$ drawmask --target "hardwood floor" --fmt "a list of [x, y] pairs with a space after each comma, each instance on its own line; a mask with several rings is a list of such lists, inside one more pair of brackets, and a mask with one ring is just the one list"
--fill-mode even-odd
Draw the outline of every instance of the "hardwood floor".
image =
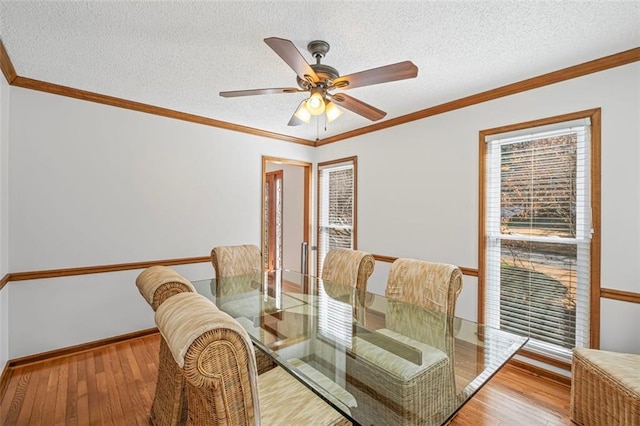
[[10, 370], [10, 377], [0, 405], [0, 422], [4, 425], [148, 425], [148, 415], [155, 389], [159, 346], [159, 333], [149, 336], [99, 348], [82, 353], [63, 357], [30, 365], [20, 366]]
[[525, 426], [550, 425], [572, 425], [569, 416], [570, 390], [569, 386], [536, 376], [524, 370], [507, 365], [462, 408], [451, 424], [458, 426], [467, 425], [506, 426], [520, 425]]
[[[14, 367], [8, 371], [9, 376], [0, 403], [0, 425], [148, 425], [148, 415], [155, 389], [159, 346], [159, 334], [143, 337], [33, 364]], [[569, 415], [569, 387], [531, 374], [515, 367], [505, 366], [458, 414], [450, 425], [570, 425]]]

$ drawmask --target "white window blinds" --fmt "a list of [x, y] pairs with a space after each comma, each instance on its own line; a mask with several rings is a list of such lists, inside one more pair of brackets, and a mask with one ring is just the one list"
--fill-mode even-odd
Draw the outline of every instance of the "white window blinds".
[[590, 148], [590, 129], [588, 118], [509, 134], [493, 135], [486, 138], [485, 205], [485, 321], [488, 325], [529, 337], [528, 349], [562, 360], [570, 360], [572, 348], [588, 346], [589, 329], [590, 259], [591, 219], [589, 154]]
[[326, 337], [330, 340], [348, 348], [352, 348], [353, 329], [353, 306], [340, 300], [335, 299], [328, 295], [321, 280], [318, 291], [319, 304], [318, 313], [318, 322], [319, 334]]
[[327, 252], [332, 248], [354, 248], [355, 187], [355, 159], [348, 160], [318, 165], [318, 272], [322, 272], [322, 264]]

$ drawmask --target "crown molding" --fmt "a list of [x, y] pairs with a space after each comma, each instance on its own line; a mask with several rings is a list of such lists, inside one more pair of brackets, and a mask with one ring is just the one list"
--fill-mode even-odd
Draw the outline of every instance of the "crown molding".
[[310, 146], [316, 146], [313, 141], [290, 136], [226, 122], [210, 118], [182, 112], [133, 101], [64, 86], [19, 76], [12, 81], [11, 85], [24, 88], [73, 98], [141, 112], [170, 118], [243, 133]]
[[226, 122], [205, 117], [119, 98], [33, 79], [17, 75], [10, 58], [0, 39], [0, 67], [9, 85], [97, 103], [165, 117], [248, 134], [309, 146], [315, 146], [315, 142], [305, 139]]
[[0, 39], [0, 68], [6, 79], [8, 84], [12, 84], [12, 82], [16, 79], [17, 75], [15, 70], [2, 41]]
[[231, 123], [151, 105], [100, 94], [18, 76], [0, 39], [0, 68], [9, 84], [15, 86], [112, 106], [233, 131], [314, 147], [329, 144], [444, 113], [515, 94], [635, 62], [640, 61], [640, 47], [635, 48], [538, 76], [421, 110], [405, 115], [323, 139], [314, 141]]
[[625, 51], [587, 62], [493, 89], [456, 100], [421, 110], [412, 113], [331, 137], [317, 141], [316, 146], [320, 146], [373, 132], [429, 117], [519, 93], [553, 84], [597, 72], [640, 61], [640, 47]]

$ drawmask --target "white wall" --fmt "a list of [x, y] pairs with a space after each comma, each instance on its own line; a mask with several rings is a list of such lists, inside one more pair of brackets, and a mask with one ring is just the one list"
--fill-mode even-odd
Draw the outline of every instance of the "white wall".
[[[359, 248], [376, 254], [413, 257], [449, 262], [477, 269], [478, 173], [478, 130], [597, 107], [602, 107], [602, 287], [640, 292], [640, 256], [639, 95], [640, 64], [636, 63], [414, 122], [315, 149], [13, 87], [9, 88], [8, 146], [2, 151], [11, 153], [8, 176], [2, 175], [3, 199], [2, 219], [10, 227], [5, 271], [15, 272], [208, 255], [212, 246], [260, 241], [261, 155], [311, 161], [321, 161], [358, 155]], [[13, 358], [129, 332], [152, 326], [151, 312], [134, 289], [133, 280], [138, 271], [123, 272], [10, 283], [0, 295], [9, 298], [8, 358]], [[635, 331], [640, 321], [640, 305], [607, 300], [602, 303], [602, 348], [640, 353], [640, 337]], [[476, 319], [476, 279], [465, 276], [465, 286], [458, 303], [458, 315]], [[207, 263], [179, 268], [190, 279], [206, 278], [213, 272]], [[373, 291], [384, 292], [384, 266], [376, 277]], [[3, 88], [2, 107], [5, 112], [7, 87]], [[1, 121], [3, 132], [8, 127], [6, 118]]]
[[12, 87], [10, 141], [11, 157], [9, 198], [11, 219], [9, 268], [12, 272], [126, 262], [148, 259], [207, 255], [214, 244], [225, 245], [240, 241], [260, 243], [261, 155], [273, 153], [293, 158], [306, 157], [311, 148], [194, 124]]
[[[9, 271], [8, 266], [8, 139], [9, 117], [9, 87], [6, 81], [0, 77], [0, 120], [0, 279], [6, 275]], [[9, 342], [8, 327], [8, 296], [9, 290], [6, 285], [0, 292], [0, 370], [1, 372], [9, 358], [8, 346]]]
[[[411, 257], [447, 262], [470, 268], [478, 268], [478, 207], [479, 131], [485, 129], [599, 107], [602, 111], [602, 235], [601, 286], [607, 288], [640, 292], [640, 185], [639, 171], [640, 64], [632, 64], [439, 115], [319, 148], [316, 160], [323, 161], [354, 155], [358, 155], [358, 248], [372, 253], [401, 257]], [[601, 348], [640, 353], [640, 305], [607, 300], [601, 303]], [[466, 276], [456, 312], [463, 317], [475, 320], [477, 313], [477, 279]]]
[[[11, 358], [67, 347], [104, 338], [155, 327], [153, 311], [139, 293], [134, 283], [141, 270], [133, 270], [110, 273], [14, 282], [10, 282], [10, 324]], [[213, 271], [211, 264], [172, 266], [180, 273], [192, 280], [212, 277]]]
[[[30, 271], [209, 255], [212, 246], [242, 243], [260, 243], [262, 154], [308, 161], [312, 148], [33, 91], [11, 87], [9, 148], [11, 152], [9, 197], [10, 237], [8, 268], [11, 272]], [[152, 326], [152, 317], [135, 289], [134, 278], [138, 271], [125, 272], [10, 283], [9, 357], [13, 358], [121, 334]], [[185, 277], [193, 279], [213, 276], [211, 264], [184, 266]]]

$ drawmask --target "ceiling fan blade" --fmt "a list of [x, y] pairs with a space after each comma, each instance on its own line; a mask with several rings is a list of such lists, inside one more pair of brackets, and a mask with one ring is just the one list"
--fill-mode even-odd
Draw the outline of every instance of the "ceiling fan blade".
[[256, 89], [220, 92], [219, 95], [223, 97], [236, 97], [245, 96], [260, 95], [269, 94], [292, 93], [296, 93], [304, 90], [293, 88], [289, 88], [274, 88]]
[[417, 66], [410, 61], [396, 63], [340, 77], [334, 80], [334, 86], [345, 90], [348, 89], [387, 82], [412, 78], [416, 78], [418, 71]]
[[264, 42], [276, 52], [296, 73], [300, 78], [311, 83], [315, 83], [320, 80], [317, 75], [293, 43], [289, 40], [273, 37], [264, 39]]
[[381, 119], [386, 116], [387, 113], [357, 99], [341, 93], [339, 93], [328, 96], [340, 106], [364, 117], [372, 121], [376, 121]]

